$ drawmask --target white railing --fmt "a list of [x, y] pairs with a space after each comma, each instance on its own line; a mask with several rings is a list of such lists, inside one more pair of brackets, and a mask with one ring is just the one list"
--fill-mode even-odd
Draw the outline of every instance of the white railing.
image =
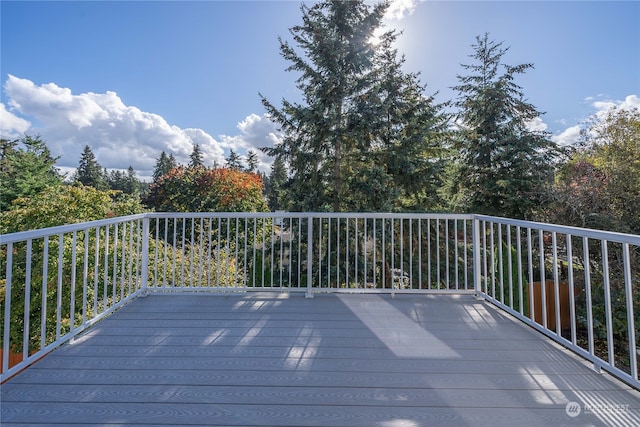
[[0, 378], [4, 380], [58, 346], [72, 338], [137, 295], [143, 285], [145, 276], [144, 255], [148, 241], [145, 231], [145, 214], [4, 235], [0, 235], [0, 329], [2, 358]]
[[318, 292], [436, 293], [447, 292], [472, 293], [493, 303], [610, 372], [639, 388], [636, 341], [640, 325], [640, 236], [635, 236], [482, 216], [433, 214], [282, 213], [150, 213], [0, 236], [0, 304], [2, 351], [1, 377], [3, 381], [136, 296], [151, 293], [269, 291], [303, 292], [309, 297]]
[[226, 213], [222, 214], [201, 213], [181, 214], [155, 213], [149, 215], [152, 243], [149, 256], [148, 291], [241, 290], [273, 290], [304, 291], [310, 296], [316, 292], [352, 292], [357, 290], [375, 292], [473, 291], [472, 238], [472, 217], [468, 215], [393, 214]]
[[638, 350], [636, 337], [640, 332], [640, 236], [483, 216], [475, 216], [478, 244], [476, 261], [481, 295], [526, 323], [594, 363], [595, 370], [604, 369], [639, 388], [638, 373]]

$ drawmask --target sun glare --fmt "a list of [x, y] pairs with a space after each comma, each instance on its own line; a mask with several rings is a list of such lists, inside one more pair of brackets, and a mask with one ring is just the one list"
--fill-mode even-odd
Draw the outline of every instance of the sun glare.
[[370, 45], [376, 46], [380, 45], [382, 41], [382, 37], [386, 31], [387, 30], [383, 27], [377, 27], [372, 36], [370, 37], [368, 41]]

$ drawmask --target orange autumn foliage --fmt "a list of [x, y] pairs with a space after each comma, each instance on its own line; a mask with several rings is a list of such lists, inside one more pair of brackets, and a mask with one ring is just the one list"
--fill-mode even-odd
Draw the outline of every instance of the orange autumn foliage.
[[254, 173], [225, 168], [186, 167], [180, 166], [173, 169], [152, 185], [145, 203], [159, 211], [190, 212], [246, 212], [269, 211], [263, 196], [263, 185], [261, 177]]

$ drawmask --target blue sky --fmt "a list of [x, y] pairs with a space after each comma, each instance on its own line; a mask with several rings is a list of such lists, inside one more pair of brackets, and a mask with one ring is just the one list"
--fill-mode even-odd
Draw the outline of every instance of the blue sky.
[[[0, 136], [12, 138], [25, 134], [40, 134], [57, 157], [63, 170], [77, 166], [82, 147], [89, 144], [103, 167], [125, 169], [131, 164], [142, 178], [149, 176], [161, 151], [172, 152], [180, 161], [187, 162], [193, 142], [201, 145], [207, 162], [223, 162], [230, 148], [243, 155], [247, 149], [270, 145], [278, 141], [277, 128], [265, 118], [258, 92], [277, 104], [282, 98], [297, 99], [296, 74], [284, 71], [288, 64], [280, 58], [278, 36], [288, 38], [288, 28], [301, 23], [300, 1], [182, 1], [41, 2], [1, 0], [0, 5], [1, 26], [0, 79], [2, 86], [0, 112]], [[613, 105], [640, 109], [640, 2], [542, 1], [429, 1], [395, 0], [396, 14], [385, 21], [387, 26], [403, 31], [396, 46], [406, 57], [406, 71], [419, 72], [429, 95], [438, 91], [437, 100], [445, 101], [455, 97], [456, 75], [465, 73], [459, 64], [469, 63], [475, 36], [487, 32], [510, 49], [503, 61], [510, 65], [532, 62], [536, 67], [517, 79], [529, 101], [545, 114], [537, 125], [552, 133], [559, 143], [574, 142], [581, 124], [589, 116]], [[261, 155], [261, 168], [267, 172], [271, 160]]]

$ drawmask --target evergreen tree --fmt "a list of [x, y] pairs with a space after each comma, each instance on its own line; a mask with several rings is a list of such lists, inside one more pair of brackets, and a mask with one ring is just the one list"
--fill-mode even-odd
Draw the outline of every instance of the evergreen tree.
[[177, 162], [171, 153], [169, 156], [163, 151], [157, 161], [153, 173], [153, 181], [157, 182], [160, 177], [168, 173], [169, 171], [177, 166]]
[[433, 137], [440, 132], [445, 121], [430, 97], [424, 97], [417, 75], [404, 73], [401, 69], [403, 61], [392, 46], [398, 35], [391, 30], [381, 35], [379, 45], [371, 41], [389, 4], [383, 3], [370, 7], [362, 1], [326, 1], [308, 7], [302, 6], [303, 24], [290, 30], [294, 40], [301, 52], [297, 52], [289, 43], [280, 40], [282, 56], [291, 64], [287, 70], [299, 72], [298, 87], [303, 93], [304, 105], [284, 100], [281, 108], [277, 108], [262, 97], [270, 119], [279, 124], [284, 134], [283, 142], [263, 151], [286, 162], [290, 173], [286, 187], [292, 210], [383, 210], [424, 207], [426, 190], [422, 185], [434, 175], [432, 147], [439, 144]]
[[251, 172], [256, 172], [258, 163], [259, 162], [258, 157], [256, 152], [251, 149], [247, 151], [247, 166], [246, 171]]
[[191, 168], [199, 167], [203, 167], [204, 166], [203, 157], [199, 144], [194, 144], [192, 154], [191, 152], [189, 166]]
[[78, 168], [75, 175], [75, 181], [79, 182], [86, 186], [90, 186], [100, 190], [104, 190], [108, 188], [107, 178], [90, 147], [86, 144], [80, 159]]
[[265, 172], [259, 171], [258, 170], [257, 174], [261, 179], [263, 183], [263, 196], [267, 201], [269, 198], [269, 194], [270, 196], [271, 190], [270, 178]]
[[[351, 126], [362, 130], [361, 139], [369, 142], [368, 149], [359, 154], [361, 173], [355, 175], [356, 187], [370, 196], [353, 201], [352, 205], [358, 210], [421, 210], [432, 209], [439, 203], [436, 196], [440, 183], [439, 178], [442, 166], [442, 146], [448, 122], [441, 105], [436, 105], [432, 96], [424, 96], [425, 86], [420, 84], [418, 74], [404, 72], [402, 68], [405, 60], [392, 45], [396, 38], [395, 34], [390, 33], [380, 40], [374, 61], [374, 84], [371, 90], [355, 100], [360, 113], [356, 118], [360, 121]], [[359, 161], [354, 158], [351, 163]]]
[[0, 139], [0, 173], [7, 173], [11, 168], [11, 155], [16, 152], [16, 147], [18, 144], [18, 140], [14, 140]]
[[131, 166], [129, 166], [126, 174], [124, 177], [125, 184], [123, 192], [127, 194], [138, 194], [140, 191], [140, 182], [137, 177], [134, 168]]
[[233, 149], [230, 149], [229, 155], [226, 159], [226, 161], [225, 166], [230, 169], [241, 171], [243, 168], [241, 156], [236, 153]]
[[354, 107], [355, 98], [371, 88], [370, 76], [375, 49], [369, 41], [373, 36], [374, 30], [380, 26], [387, 4], [375, 5], [372, 10], [362, 1], [325, 1], [309, 7], [301, 6], [303, 25], [293, 27], [290, 31], [295, 42], [303, 52], [299, 53], [288, 43], [280, 39], [280, 48], [283, 58], [291, 63], [287, 70], [302, 73], [296, 84], [304, 94], [305, 105], [283, 101], [282, 108], [278, 109], [263, 97], [263, 102], [272, 120], [280, 125], [284, 135], [283, 143], [264, 150], [267, 154], [281, 158], [288, 163], [291, 175], [289, 190], [294, 210], [349, 210], [345, 197], [349, 193], [345, 184], [354, 173], [346, 159], [354, 157], [360, 140], [355, 129], [350, 129], [349, 125], [354, 122], [353, 116], [357, 114]]
[[268, 183], [268, 189], [267, 198], [269, 207], [272, 211], [281, 210], [288, 210], [286, 199], [285, 185], [287, 181], [287, 175], [286, 166], [281, 157], [276, 157], [276, 158], [271, 167], [271, 173], [267, 181]]
[[61, 185], [63, 177], [59, 173], [55, 165], [57, 158], [53, 158], [44, 141], [39, 137], [24, 136], [26, 137], [14, 141], [0, 140], [0, 212], [7, 211], [15, 199], [25, 197], [32, 197], [48, 187]]
[[118, 170], [112, 170], [108, 175], [108, 181], [110, 190], [115, 190], [124, 191], [125, 186], [124, 179], [124, 173]]
[[452, 146], [457, 152], [456, 158], [449, 171], [448, 197], [453, 201], [452, 208], [456, 210], [518, 218], [530, 218], [533, 211], [543, 203], [544, 187], [552, 182], [553, 160], [559, 153], [546, 132], [530, 130], [527, 126], [541, 114], [524, 99], [522, 88], [514, 82], [515, 76], [534, 67], [530, 63], [512, 66], [502, 64], [502, 58], [508, 49], [489, 39], [488, 33], [477, 37], [471, 57], [475, 60], [474, 64], [461, 66], [471, 74], [457, 77], [460, 83], [453, 88], [459, 93], [455, 104], [459, 109], [457, 120], [459, 130]]

